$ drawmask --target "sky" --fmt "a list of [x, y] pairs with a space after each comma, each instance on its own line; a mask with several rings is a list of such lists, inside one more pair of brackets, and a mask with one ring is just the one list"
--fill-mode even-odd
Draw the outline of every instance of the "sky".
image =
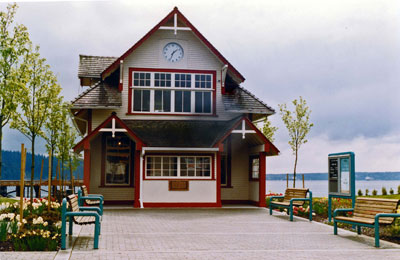
[[[27, 26], [32, 41], [41, 47], [40, 51], [56, 74], [63, 89], [62, 93], [66, 100], [71, 100], [81, 92], [77, 76], [79, 54], [110, 56], [120, 56], [161, 20], [176, 6], [189, 20], [230, 62], [246, 79], [243, 86], [276, 110], [276, 114], [270, 117], [272, 124], [278, 127], [274, 143], [281, 152], [279, 156], [267, 158], [267, 173], [293, 173], [294, 157], [288, 143], [289, 135], [280, 117], [278, 104], [286, 103], [290, 108], [292, 100], [303, 96], [311, 110], [311, 122], [315, 124], [308, 136], [308, 142], [300, 148], [297, 172], [327, 172], [327, 157], [329, 153], [351, 151], [356, 154], [356, 171], [400, 171], [400, 14], [400, 1], [362, 0], [288, 0], [238, 1], [228, 0], [210, 1], [206, 0], [180, 1], [136, 1], [17, 1], [19, 7], [16, 17], [16, 22]], [[6, 129], [3, 141], [4, 149], [18, 150], [21, 142], [29, 143], [15, 130]], [[40, 153], [45, 153], [43, 142], [39, 142], [36, 148]], [[5, 10], [6, 2], [0, 0], [0, 10]]]

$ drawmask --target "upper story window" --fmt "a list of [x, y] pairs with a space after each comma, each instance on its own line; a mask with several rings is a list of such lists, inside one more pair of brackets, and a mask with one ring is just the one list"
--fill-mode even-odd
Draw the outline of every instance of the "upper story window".
[[215, 101], [215, 74], [211, 72], [205, 72], [199, 71], [199, 73], [180, 72], [146, 71], [139, 71], [131, 70], [132, 86], [130, 87], [131, 99], [131, 109], [130, 113], [163, 113], [186, 114], [212, 114]]

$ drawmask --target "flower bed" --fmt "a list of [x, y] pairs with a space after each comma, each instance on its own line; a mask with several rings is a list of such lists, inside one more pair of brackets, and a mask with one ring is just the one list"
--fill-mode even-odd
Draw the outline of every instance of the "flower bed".
[[53, 251], [59, 248], [61, 231], [61, 208], [59, 203], [54, 201], [50, 201], [50, 211], [48, 211], [48, 200], [44, 199], [34, 199], [34, 202], [31, 204], [30, 200], [25, 199], [23, 206], [23, 215], [24, 217], [20, 223], [20, 202], [10, 203], [2, 203], [0, 213], [0, 251], [9, 251], [13, 250], [18, 251]]

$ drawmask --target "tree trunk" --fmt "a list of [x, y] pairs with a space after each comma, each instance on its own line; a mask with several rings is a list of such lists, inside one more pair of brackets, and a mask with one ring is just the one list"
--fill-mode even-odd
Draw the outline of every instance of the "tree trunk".
[[31, 204], [32, 206], [33, 200], [33, 185], [34, 178], [35, 158], [35, 135], [32, 136], [31, 145], [31, 156], [32, 160], [31, 165], [31, 183], [30, 192]]
[[295, 158], [294, 171], [293, 188], [295, 188], [296, 178], [296, 171], [297, 165], [298, 153], [298, 149], [296, 145]]

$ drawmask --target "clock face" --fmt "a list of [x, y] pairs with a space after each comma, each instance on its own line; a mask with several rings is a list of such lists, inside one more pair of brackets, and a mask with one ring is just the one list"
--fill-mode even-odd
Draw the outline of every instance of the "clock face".
[[163, 56], [167, 61], [175, 63], [175, 62], [179, 62], [184, 56], [184, 51], [180, 44], [173, 42], [169, 42], [171, 43], [166, 44], [162, 52], [163, 52]]

